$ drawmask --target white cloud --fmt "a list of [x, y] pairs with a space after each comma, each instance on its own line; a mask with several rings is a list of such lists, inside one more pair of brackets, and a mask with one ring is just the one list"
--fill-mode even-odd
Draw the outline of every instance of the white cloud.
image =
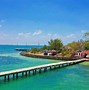
[[18, 36], [23, 36], [24, 35], [23, 31], [22, 33], [18, 33]]
[[70, 39], [71, 38], [75, 38], [76, 37], [75, 34], [72, 34], [68, 35], [65, 37]]
[[50, 36], [53, 34], [49, 33], [46, 35]]
[[48, 33], [47, 36], [50, 37], [51, 36], [53, 38], [60, 38], [60, 35], [56, 34], [54, 34]]
[[24, 36], [26, 37], [32, 34], [30, 32], [26, 33], [20, 32], [22, 33], [18, 33], [18, 36]]
[[24, 33], [25, 32], [21, 32], [17, 34], [15, 38], [18, 40], [21, 40], [19, 41], [23, 40], [24, 43], [28, 38], [31, 38], [31, 33], [30, 32]]
[[56, 38], [61, 38], [59, 34], [53, 34], [53, 37]]
[[53, 34], [49, 33], [45, 35], [44, 34], [44, 39], [48, 40], [52, 39], [61, 38], [59, 34]]
[[9, 34], [5, 33], [7, 34], [1, 33], [0, 36], [0, 43], [5, 43], [9, 44], [7, 43], [18, 44], [16, 43], [21, 44], [27, 44], [25, 43], [30, 44], [39, 44], [37, 43], [43, 44], [47, 44], [50, 39], [53, 39], [58, 38], [64, 41], [64, 42], [68, 42], [75, 41], [77, 39], [76, 36], [79, 37], [77, 35], [73, 34], [68, 35], [64, 37], [63, 36], [58, 34], [59, 33], [42, 33], [42, 31], [38, 30], [40, 31], [35, 32], [31, 33], [33, 32], [22, 32], [15, 34]]
[[42, 31], [40, 30], [35, 32], [34, 31], [33, 36], [36, 36], [42, 34]]
[[85, 30], [81, 30], [81, 33], [85, 33], [86, 31]]
[[33, 32], [29, 32], [25, 33], [27, 32], [23, 33], [24, 32], [18, 33], [17, 37], [16, 35], [17, 39], [16, 37], [17, 41], [23, 43], [21, 42], [26, 43], [26, 42], [32, 44], [34, 44], [32, 43], [37, 44], [39, 42], [41, 44], [45, 44], [46, 43], [51, 39], [59, 38], [61, 36], [57, 34], [45, 33], [47, 34], [42, 33], [42, 30], [41, 32], [40, 30], [35, 32], [31, 33]]

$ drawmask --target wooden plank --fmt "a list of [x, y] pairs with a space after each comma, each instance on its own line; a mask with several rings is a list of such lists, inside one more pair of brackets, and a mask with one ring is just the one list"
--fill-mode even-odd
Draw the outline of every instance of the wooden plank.
[[88, 60], [86, 59], [78, 59], [80, 60], [69, 61], [61, 62], [48, 64], [42, 65], [31, 67], [18, 69], [9, 71], [1, 72], [0, 73], [0, 77], [3, 76], [12, 74], [19, 73], [32, 70], [43, 68], [53, 66], [64, 64], [74, 63], [75, 62], [76, 63]]

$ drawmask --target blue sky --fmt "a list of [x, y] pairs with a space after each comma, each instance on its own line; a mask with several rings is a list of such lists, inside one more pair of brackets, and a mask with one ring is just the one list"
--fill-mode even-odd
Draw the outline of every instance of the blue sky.
[[82, 38], [84, 32], [85, 32], [89, 31], [89, 0], [0, 0], [0, 44], [27, 44], [47, 44], [48, 40], [52, 39], [59, 38], [66, 44], [73, 41], [77, 41], [77, 40]]

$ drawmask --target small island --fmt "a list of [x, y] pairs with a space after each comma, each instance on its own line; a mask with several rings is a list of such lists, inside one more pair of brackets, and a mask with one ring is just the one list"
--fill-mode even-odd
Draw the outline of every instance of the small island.
[[[45, 45], [40, 48], [33, 48], [30, 50], [26, 50], [21, 52], [20, 54], [24, 56], [36, 58], [53, 59], [56, 60], [75, 60], [83, 58], [89, 58], [89, 40], [85, 39], [87, 40], [78, 40], [76, 43], [75, 41], [67, 44], [68, 45], [63, 45], [63, 44], [62, 40], [57, 38], [58, 39], [50, 39], [52, 40], [48, 41], [48, 45]], [[84, 34], [85, 37], [88, 36], [89, 33], [88, 32]]]

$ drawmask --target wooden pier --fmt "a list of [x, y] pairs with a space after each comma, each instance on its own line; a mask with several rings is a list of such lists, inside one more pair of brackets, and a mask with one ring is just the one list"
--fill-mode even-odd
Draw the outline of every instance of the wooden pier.
[[17, 48], [14, 50], [19, 51], [30, 51], [30, 49], [21, 48]]
[[80, 60], [69, 61], [61, 62], [48, 64], [42, 65], [31, 67], [18, 69], [9, 71], [1, 72], [0, 73], [0, 78], [3, 78], [6, 82], [8, 79], [8, 82], [11, 78], [15, 79], [16, 77], [16, 80], [19, 76], [19, 74], [22, 76], [30, 76], [31, 72], [32, 72], [33, 75], [37, 73], [38, 71], [38, 73], [45, 72], [48, 70], [50, 70], [63, 67], [66, 66], [72, 65], [82, 62], [86, 61], [88, 59], [78, 59]]

